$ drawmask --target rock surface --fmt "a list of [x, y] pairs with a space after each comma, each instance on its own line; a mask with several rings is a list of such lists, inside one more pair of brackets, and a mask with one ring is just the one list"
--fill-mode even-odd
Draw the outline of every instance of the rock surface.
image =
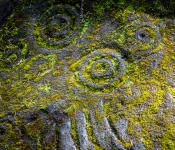
[[[64, 1], [41, 1], [19, 1], [12, 14], [0, 30], [0, 145], [0, 150], [11, 149], [20, 149], [35, 150], [39, 149], [50, 150], [62, 149], [63, 150], [72, 150], [76, 149], [85, 150], [158, 150], [175, 150], [175, 98], [175, 18], [169, 16], [161, 18], [153, 15], [138, 11], [132, 7], [120, 8], [125, 5], [119, 2], [115, 8], [113, 2], [97, 3], [93, 2], [90, 10], [82, 9], [83, 5], [87, 5], [87, 1], [77, 1], [73, 6], [72, 1], [68, 4]], [[9, 13], [15, 1], [3, 9], [1, 8], [0, 13], [7, 9]], [[0, 1], [0, 5], [6, 5], [5, 1]], [[0, 21], [8, 15], [1, 15]]]

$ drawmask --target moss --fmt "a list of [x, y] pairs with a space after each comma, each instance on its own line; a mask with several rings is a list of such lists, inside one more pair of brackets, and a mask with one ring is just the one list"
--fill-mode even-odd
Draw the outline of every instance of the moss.
[[[52, 54], [51, 54], [47, 56], [42, 55], [38, 55], [32, 58], [30, 61], [26, 62], [23, 68], [23, 70], [25, 73], [25, 78], [28, 79], [36, 81], [36, 82], [40, 80], [42, 77], [51, 72], [56, 62], [56, 55]], [[30, 73], [27, 73], [33, 65], [37, 65], [34, 63], [38, 60], [41, 59], [47, 60], [48, 61], [43, 64], [37, 66], [39, 70], [40, 71], [32, 76]]]
[[[122, 72], [124, 75], [122, 65], [123, 65], [121, 61], [119, 65], [118, 62], [120, 58], [117, 57], [117, 54], [113, 54], [116, 52], [108, 49], [103, 49], [105, 50], [98, 50], [99, 52], [99, 57], [97, 56], [95, 56], [97, 52], [97, 51], [91, 53], [87, 56], [84, 57], [80, 60], [79, 60], [69, 68], [75, 72], [73, 77], [72, 75], [68, 81], [71, 82], [81, 88], [84, 88], [90, 91], [91, 90], [97, 91], [98, 94], [98, 90], [105, 90], [104, 91], [104, 92], [108, 92], [114, 88], [119, 87], [123, 84], [124, 84], [126, 77], [125, 79], [122, 75], [119, 75], [123, 77], [120, 78], [120, 80], [114, 81], [111, 84], [109, 78], [113, 78], [116, 79], [113, 76], [118, 74], [118, 70]], [[93, 72], [97, 73], [98, 75], [99, 68], [95, 70], [91, 70], [96, 68], [93, 68], [94, 62], [97, 60], [101, 61], [101, 58], [103, 57], [108, 60], [109, 58], [111, 62], [110, 64], [113, 65], [114, 69], [113, 71], [109, 69], [111, 69], [112, 68], [105, 69], [105, 74], [106, 72], [106, 71], [110, 71], [109, 73], [113, 74], [108, 76], [104, 77], [103, 75], [101, 79], [96, 77], [96, 75], [93, 76]], [[79, 69], [80, 65], [78, 64], [82, 64], [87, 63], [88, 60], [88, 65], [85, 66], [86, 69], [81, 70], [81, 68]], [[105, 88], [101, 87], [104, 85], [108, 85], [108, 81], [110, 83], [109, 87], [105, 86]], [[81, 77], [84, 76], [84, 78], [82, 82]], [[92, 54], [92, 59], [88, 59], [91, 57]], [[109, 62], [105, 62], [109, 65]], [[80, 70], [81, 71], [76, 71], [74, 70]], [[92, 85], [89, 84], [92, 82]], [[99, 85], [99, 89], [98, 89], [98, 85]], [[102, 53], [103, 51], [104, 53], [104, 54]], [[101, 63], [104, 64], [104, 62]], [[111, 67], [110, 65], [109, 67]], [[97, 85], [97, 89], [96, 87]], [[103, 62], [103, 59], [102, 60]], [[87, 81], [84, 81], [85, 80]]]
[[25, 91], [20, 92], [17, 94], [17, 98], [24, 98], [27, 94], [31, 92], [32, 89], [29, 85], [29, 88], [28, 86], [26, 90], [25, 88]]
[[45, 92], [45, 93], [49, 93], [51, 89], [51, 87], [47, 84], [39, 86], [39, 88], [38, 89]]
[[165, 134], [164, 132], [161, 142], [161, 143], [163, 150], [168, 149], [173, 150], [175, 147], [174, 141], [175, 137], [175, 133], [173, 129], [174, 128], [174, 124], [169, 124], [166, 128]]
[[[89, 24], [89, 22], [88, 21], [83, 24], [80, 21], [80, 19], [76, 12], [75, 8], [71, 7], [67, 5], [63, 6], [59, 5], [56, 6], [54, 5], [45, 12], [41, 17], [38, 22], [35, 26], [35, 33], [34, 31], [35, 38], [38, 42], [38, 44], [49, 49], [60, 49], [68, 46], [72, 43], [75, 44], [78, 39], [82, 37], [83, 34], [87, 31]], [[49, 14], [48, 12], [55, 8], [58, 8], [59, 6], [60, 8], [57, 13], [60, 13], [60, 17], [61, 16], [64, 14], [65, 17], [62, 18], [65, 18], [66, 17], [71, 24], [68, 24], [69, 27], [68, 28], [72, 30], [70, 31], [68, 31], [65, 22], [65, 30], [68, 34], [67, 35], [63, 34], [52, 36], [47, 35], [49, 31], [43, 31], [41, 27], [40, 26], [44, 16]], [[50, 28], [46, 26], [45, 29]], [[59, 24], [59, 26], [61, 25], [62, 27], [62, 24]], [[58, 32], [61, 32], [59, 31], [55, 30]], [[54, 29], [59, 29], [57, 28], [56, 28]]]
[[0, 146], [8, 145], [6, 144], [11, 140], [18, 140], [20, 137], [19, 132], [16, 130], [12, 124], [8, 123], [8, 121], [3, 121], [5, 122], [1, 122], [0, 127], [1, 134], [0, 141]]
[[101, 4], [97, 3], [95, 3], [93, 7], [93, 8], [95, 12], [95, 14], [98, 20], [99, 19], [100, 21], [101, 17], [103, 17], [104, 15], [104, 13], [105, 7], [101, 7]]
[[71, 134], [74, 141], [77, 147], [79, 147], [80, 144], [79, 143], [77, 131], [76, 127], [76, 123], [74, 118], [72, 118], [71, 121]]
[[22, 38], [20, 42], [21, 50], [21, 54], [24, 59], [26, 57], [28, 53], [28, 48], [29, 50], [27, 42], [23, 39]]
[[81, 31], [81, 35], [84, 35], [87, 30], [89, 26], [89, 22], [85, 22]]
[[6, 60], [6, 63], [12, 63], [17, 60], [18, 56], [15, 54], [10, 55]]
[[83, 109], [84, 114], [85, 112], [86, 122], [86, 128], [88, 136], [88, 138], [91, 142], [92, 140], [92, 143], [95, 149], [97, 150], [101, 150], [104, 148], [101, 148], [98, 144], [94, 134], [93, 131], [92, 125], [89, 120], [90, 120], [89, 113], [90, 112], [86, 109]]
[[[7, 40], [19, 34], [19, 27], [23, 20], [17, 22], [11, 23], [13, 16], [8, 19], [7, 23], [0, 32], [2, 36], [0, 38], [0, 45], [1, 49], [0, 56], [0, 60], [2, 61], [4, 49], [12, 51], [18, 48], [21, 55], [20, 61], [10, 68], [6, 68], [3, 62], [0, 62], [0, 71], [8, 77], [5, 81], [1, 81], [3, 86], [0, 92], [3, 101], [1, 106], [0, 117], [6, 116], [9, 112], [13, 114], [21, 110], [27, 111], [31, 109], [37, 110], [44, 109], [48, 106], [62, 99], [67, 99], [67, 103], [64, 107], [66, 113], [71, 117], [72, 123], [72, 136], [75, 142], [79, 145], [75, 119], [74, 119], [76, 111], [83, 111], [86, 115], [88, 138], [92, 142], [95, 149], [102, 149], [98, 143], [95, 137], [89, 115], [89, 109], [95, 109], [102, 98], [104, 101], [104, 113], [113, 128], [115, 121], [125, 118], [129, 120], [127, 132], [130, 136], [137, 141], [141, 141], [147, 149], [153, 149], [154, 140], [160, 145], [162, 149], [175, 149], [174, 142], [174, 134], [173, 130], [174, 124], [166, 118], [173, 116], [173, 110], [164, 111], [164, 113], [159, 114], [166, 100], [165, 96], [167, 91], [174, 97], [175, 95], [174, 88], [169, 85], [167, 74], [173, 79], [175, 67], [173, 67], [175, 62], [174, 43], [172, 34], [174, 25], [170, 26], [166, 29], [160, 24], [161, 20], [138, 11], [148, 11], [152, 8], [147, 5], [144, 1], [132, 1], [128, 7], [128, 1], [122, 0], [117, 2], [111, 1], [101, 1], [92, 4], [93, 12], [88, 12], [85, 17], [86, 22], [78, 27], [77, 36], [66, 43], [56, 46], [43, 39], [41, 32], [40, 22], [47, 12], [59, 4], [54, 1], [50, 1], [51, 7], [39, 19], [34, 28], [35, 32], [34, 37], [38, 44], [33, 50], [28, 44], [28, 41], [24, 38], [14, 43]], [[87, 56], [101, 48], [103, 53], [110, 50], [111, 46], [114, 53], [120, 53], [132, 46], [126, 56], [121, 54], [125, 61], [124, 65], [127, 67], [120, 79], [103, 89], [94, 88], [80, 81], [80, 72], [81, 67], [86, 61]], [[132, 39], [135, 34], [135, 32], [141, 28], [134, 29], [136, 23], [138, 25], [143, 22], [146, 22], [157, 27], [162, 37], [160, 44], [155, 43], [156, 39], [156, 31], [148, 27], [143, 28], [148, 32], [151, 39], [147, 45]], [[108, 41], [98, 33], [101, 28], [101, 19], [107, 11], [114, 20], [118, 22], [118, 28], [108, 37]], [[29, 124], [25, 125], [25, 129], [32, 140], [37, 141], [37, 149], [42, 149], [41, 143], [42, 139], [41, 135], [44, 130], [44, 126], [39, 119]], [[118, 69], [118, 64], [116, 60], [108, 56], [103, 55], [100, 57], [96, 57], [91, 59], [83, 73], [86, 79], [91, 82], [101, 84], [107, 83], [111, 77], [102, 79], [94, 79], [94, 75], [89, 75], [91, 71], [94, 62], [100, 58], [110, 58], [112, 66], [116, 66], [113, 72]], [[157, 68], [151, 66], [153, 59], [149, 56], [162, 50], [164, 52], [163, 57]], [[102, 63], [98, 63], [94, 68], [95, 72], [100, 75], [104, 74], [110, 68]], [[6, 143], [14, 137], [18, 140], [18, 136], [11, 125], [6, 125], [11, 129], [7, 139], [2, 144]], [[19, 141], [13, 144], [13, 148], [20, 149], [28, 149], [27, 144], [23, 144]], [[131, 139], [125, 141], [120, 138], [119, 143], [129, 149], [131, 145]], [[8, 57], [6, 61], [13, 64], [17, 57], [14, 53]], [[154, 6], [157, 10], [166, 11], [158, 0]], [[131, 57], [137, 51], [141, 52], [140, 56], [141, 60], [137, 61]], [[97, 109], [95, 115], [99, 123], [103, 117]], [[153, 137], [159, 130], [163, 132], [159, 137]], [[26, 5], [34, 4], [37, 1], [25, 1]], [[76, 46], [76, 51], [80, 56], [73, 58], [76, 53], [73, 52]], [[148, 50], [152, 51], [147, 55], [142, 55], [142, 53]], [[135, 131], [135, 126], [140, 126], [140, 131]], [[77, 29], [74, 25], [70, 27], [73, 31]], [[89, 19], [88, 13], [93, 16], [92, 20]], [[22, 123], [18, 120], [16, 120], [21, 127]], [[163, 22], [169, 21], [165, 18]], [[115, 43], [116, 45], [122, 49], [116, 48]], [[76, 8], [81, 7], [76, 4]], [[43, 50], [43, 54], [38, 54]], [[74, 17], [69, 18], [74, 20]]]
[[27, 133], [30, 137], [31, 138], [37, 140], [38, 142], [42, 142], [39, 140], [41, 140], [40, 133], [42, 133], [44, 128], [44, 124], [41, 123], [43, 122], [39, 119], [38, 119], [34, 121], [25, 125], [25, 129]]

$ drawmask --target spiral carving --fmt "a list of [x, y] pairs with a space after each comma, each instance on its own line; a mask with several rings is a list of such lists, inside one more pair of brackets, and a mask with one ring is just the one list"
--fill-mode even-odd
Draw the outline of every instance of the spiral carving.
[[9, 68], [14, 67], [12, 66], [16, 64], [20, 61], [21, 57], [21, 52], [18, 50], [13, 50], [11, 51], [5, 51], [3, 56], [3, 60], [5, 67]]
[[90, 88], [95, 89], [103, 89], [109, 86], [110, 86], [118, 80], [122, 75], [125, 68], [125, 67], [124, 63], [119, 54], [112, 50], [98, 50], [91, 53], [83, 60], [83, 64], [80, 69], [78, 77], [79, 78], [78, 80], [81, 84], [85, 85]]
[[79, 28], [80, 22], [79, 16], [75, 9], [69, 6], [65, 5], [56, 5], [58, 6], [54, 6], [54, 8], [51, 8], [44, 13], [44, 14], [39, 20], [36, 26], [36, 31], [40, 31], [38, 32], [36, 32], [36, 37], [38, 40], [39, 41], [41, 40], [41, 42], [39, 42], [42, 46], [49, 48], [53, 46], [53, 47], [60, 48], [67, 46], [77, 37]]

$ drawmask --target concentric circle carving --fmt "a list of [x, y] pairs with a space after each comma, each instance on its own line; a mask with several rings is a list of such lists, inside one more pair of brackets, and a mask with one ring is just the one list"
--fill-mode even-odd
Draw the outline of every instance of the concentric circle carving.
[[79, 15], [74, 8], [67, 5], [58, 5], [51, 8], [44, 13], [41, 17], [36, 25], [36, 37], [38, 41], [38, 43], [47, 48], [53, 48], [53, 47], [58, 49], [67, 46], [73, 42], [77, 37], [79, 33], [79, 29], [80, 23]]
[[134, 21], [130, 24], [126, 25], [123, 29], [118, 39], [117, 38], [117, 43], [129, 53], [131, 54], [132, 58], [137, 59], [139, 59], [145, 56], [147, 56], [155, 52], [157, 52], [163, 49], [164, 45], [162, 42], [159, 27], [152, 24], [148, 22], [141, 22], [137, 20], [135, 21]]
[[84, 64], [80, 67], [80, 71], [78, 73], [78, 82], [89, 87], [89, 88], [96, 89], [103, 89], [110, 86], [118, 80], [122, 75], [125, 68], [124, 62], [119, 54], [112, 50], [98, 50], [91, 53], [81, 62]]

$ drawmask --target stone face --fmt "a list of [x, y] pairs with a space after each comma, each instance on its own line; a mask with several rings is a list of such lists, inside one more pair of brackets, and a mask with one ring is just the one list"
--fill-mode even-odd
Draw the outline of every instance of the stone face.
[[[121, 9], [122, 3], [118, 3], [117, 9], [110, 3], [93, 3], [92, 5], [94, 12], [89, 11], [82, 12], [82, 4], [87, 4], [87, 1], [82, 1], [76, 5], [59, 1], [46, 1], [19, 1], [13, 13], [0, 29], [0, 144], [0, 149], [45, 149], [54, 150], [58, 149], [69, 150], [75, 149], [88, 150], [88, 149], [95, 150], [103, 149], [110, 150], [128, 150], [175, 149], [175, 116], [175, 93], [174, 89], [175, 85], [175, 18], [166, 17], [162, 18], [141, 12], [129, 7], [125, 9]], [[0, 5], [6, 5], [0, 11], [10, 10], [15, 1], [9, 4], [10, 1], [0, 1]], [[82, 19], [82, 15], [85, 22]]]

